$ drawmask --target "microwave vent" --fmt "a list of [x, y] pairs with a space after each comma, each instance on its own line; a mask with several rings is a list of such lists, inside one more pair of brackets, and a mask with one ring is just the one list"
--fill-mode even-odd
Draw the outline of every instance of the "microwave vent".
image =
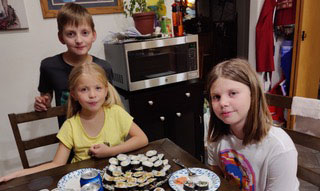
[[116, 73], [114, 73], [114, 74], [113, 78], [114, 76], [113, 80], [119, 83], [123, 84], [123, 75]]

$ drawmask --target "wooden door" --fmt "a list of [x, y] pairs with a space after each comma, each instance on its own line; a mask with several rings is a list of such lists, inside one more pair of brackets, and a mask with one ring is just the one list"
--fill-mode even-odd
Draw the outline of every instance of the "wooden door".
[[297, 0], [297, 7], [295, 36], [294, 43], [293, 58], [290, 87], [290, 96], [298, 96], [310, 98], [318, 98], [318, 93], [320, 74], [320, 58], [319, 54], [320, 50], [320, 0]]
[[[290, 84], [290, 96], [297, 96], [311, 98], [317, 98], [318, 94], [320, 75], [320, 58], [319, 54], [320, 50], [320, 35], [318, 34], [320, 30], [320, 0], [297, 0], [296, 15], [295, 32], [292, 64]], [[288, 120], [287, 127], [291, 129], [293, 128], [293, 124], [295, 124], [295, 117], [291, 117], [288, 113]]]

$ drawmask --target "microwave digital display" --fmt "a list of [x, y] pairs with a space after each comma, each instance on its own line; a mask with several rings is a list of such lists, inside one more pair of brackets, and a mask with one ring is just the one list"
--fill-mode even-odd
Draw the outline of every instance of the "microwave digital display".
[[198, 35], [187, 35], [189, 36], [163, 39], [159, 39], [144, 41], [112, 44], [105, 44], [105, 49], [106, 59], [111, 65], [114, 73], [113, 84], [117, 87], [125, 90], [132, 91], [183, 81], [193, 79], [199, 77], [198, 50]]

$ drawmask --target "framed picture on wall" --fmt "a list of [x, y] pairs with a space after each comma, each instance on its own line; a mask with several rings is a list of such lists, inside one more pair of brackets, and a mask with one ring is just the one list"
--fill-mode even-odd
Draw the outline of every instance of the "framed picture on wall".
[[40, 0], [43, 16], [45, 18], [51, 18], [56, 17], [58, 11], [65, 3], [70, 2], [74, 2], [83, 6], [86, 7], [91, 14], [104, 14], [119, 13], [124, 12], [123, 7], [123, 0]]
[[28, 29], [28, 24], [26, 15], [26, 11], [24, 3], [24, 0], [0, 0], [0, 31], [8, 30], [21, 29]]

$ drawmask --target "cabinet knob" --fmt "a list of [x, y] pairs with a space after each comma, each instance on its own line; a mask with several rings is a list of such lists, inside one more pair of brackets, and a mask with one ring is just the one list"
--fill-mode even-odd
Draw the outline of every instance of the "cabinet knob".
[[150, 100], [149, 102], [148, 100], [148, 104], [151, 106], [152, 106], [154, 102]]
[[176, 113], [177, 117], [181, 117], [182, 114], [179, 112]]
[[188, 92], [184, 94], [187, 96], [185, 97], [190, 97], [192, 95]]
[[164, 116], [160, 116], [160, 120], [163, 121], [165, 121], [165, 117]]

